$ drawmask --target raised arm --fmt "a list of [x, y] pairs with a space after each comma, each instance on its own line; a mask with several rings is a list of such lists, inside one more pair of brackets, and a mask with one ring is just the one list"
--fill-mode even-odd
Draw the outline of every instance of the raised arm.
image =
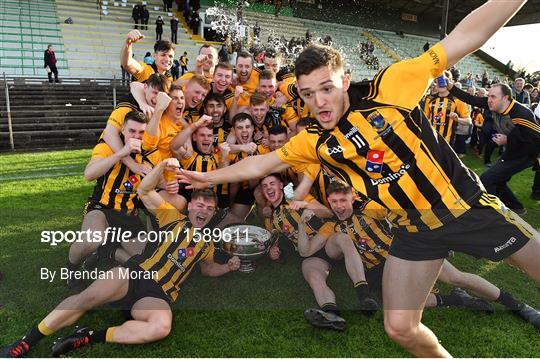
[[450, 93], [458, 99], [475, 107], [481, 108], [485, 109], [489, 111], [488, 101], [488, 97], [482, 97], [471, 95], [465, 91], [461, 90], [457, 86], [453, 86], [453, 83], [450, 81], [448, 81], [448, 89]]
[[166, 201], [157, 193], [155, 189], [160, 181], [162, 180], [164, 170], [167, 170], [177, 172], [180, 165], [177, 159], [169, 158], [161, 162], [142, 180], [137, 189], [137, 193], [144, 205], [151, 213], [155, 214], [156, 210]]
[[133, 58], [132, 44], [144, 38], [144, 35], [137, 30], [131, 30], [128, 34], [125, 42], [122, 48], [120, 56], [121, 64], [124, 69], [132, 75], [136, 74], [142, 70], [142, 66]]
[[526, 2], [526, 0], [490, 0], [466, 16], [454, 29], [449, 35], [440, 42], [445, 50], [447, 58], [447, 69], [454, 65], [467, 55], [479, 49], [492, 35], [509, 21], [519, 10]]
[[111, 168], [123, 158], [131, 153], [140, 150], [140, 140], [139, 140], [133, 138], [128, 140], [123, 148], [118, 151], [111, 154], [110, 156], [93, 158], [87, 165], [84, 172], [84, 176], [87, 181], [91, 181], [96, 179], [102, 176], [108, 172]]

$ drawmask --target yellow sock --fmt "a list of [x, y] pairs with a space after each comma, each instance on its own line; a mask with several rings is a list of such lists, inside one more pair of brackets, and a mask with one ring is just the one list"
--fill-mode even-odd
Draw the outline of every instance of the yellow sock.
[[113, 342], [113, 338], [114, 332], [116, 328], [117, 327], [111, 327], [107, 329], [106, 334], [106, 342], [111, 343], [109, 342]]
[[51, 329], [47, 327], [44, 320], [38, 324], [38, 328], [39, 332], [45, 336], [48, 336], [54, 333], [54, 330]]

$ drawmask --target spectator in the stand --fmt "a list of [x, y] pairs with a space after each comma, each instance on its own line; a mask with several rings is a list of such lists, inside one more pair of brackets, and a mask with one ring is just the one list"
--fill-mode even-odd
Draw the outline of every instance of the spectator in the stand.
[[450, 70], [450, 71], [452, 75], [452, 79], [453, 77], [454, 81], [458, 82], [460, 78], [460, 74], [461, 76], [459, 69], [458, 69], [454, 66], [452, 66]]
[[146, 6], [147, 5], [143, 5], [141, 11], [141, 30], [148, 30], [148, 23], [150, 16], [149, 12]]
[[470, 72], [468, 72], [466, 78], [464, 80], [464, 84], [466, 88], [468, 88], [472, 86], [474, 86], [474, 82], [472, 73]]
[[429, 50], [430, 46], [429, 42], [426, 42], [423, 47], [423, 51], [426, 52]]
[[155, 23], [156, 25], [156, 41], [158, 41], [162, 39], [163, 29], [164, 22], [162, 17], [163, 16], [159, 15]]
[[180, 57], [181, 75], [181, 76], [185, 74], [184, 73], [188, 71], [187, 66], [188, 63], [187, 52], [184, 52], [182, 56]]
[[180, 64], [178, 60], [174, 59], [173, 61], [173, 65], [171, 68], [171, 74], [174, 80], [178, 79], [180, 75], [179, 76], [180, 68]]
[[489, 76], [487, 70], [484, 70], [482, 77], [482, 88], [487, 88], [487, 87], [489, 83]]
[[154, 59], [151, 54], [150, 52], [146, 52], [145, 57], [144, 55], [143, 61], [144, 63], [150, 65], [154, 64]]
[[197, 11], [196, 10], [193, 14], [189, 23], [189, 27], [190, 27], [193, 33], [193, 34], [198, 35], [199, 27], [201, 20]]
[[275, 17], [278, 17], [279, 15], [279, 13], [282, 7], [282, 0], [274, 0], [275, 10]]
[[529, 107], [530, 107], [531, 104], [529, 94], [527, 91], [524, 91], [525, 80], [522, 78], [517, 78], [514, 83], [514, 88], [513, 86], [512, 93], [513, 97], [516, 101]]
[[312, 40], [312, 35], [309, 29], [306, 32], [305, 36], [306, 44], [310, 44]]
[[54, 73], [54, 79], [55, 83], [59, 83], [58, 72], [56, 65], [57, 61], [53, 48], [52, 44], [48, 44], [47, 50], [45, 50], [44, 55], [44, 68], [46, 69], [48, 76], [49, 83], [53, 82], [52, 76]]
[[229, 61], [229, 55], [225, 44], [222, 44], [221, 48], [218, 54], [219, 62], [228, 63]]
[[132, 13], [132, 17], [134, 21], [135, 25], [134, 28], [137, 29], [138, 29], [138, 24], [142, 17], [141, 14], [142, 7], [142, 3], [140, 2], [133, 6]]
[[175, 17], [173, 16], [170, 21], [171, 31], [171, 42], [177, 44], [177, 37], [179, 20]]
[[531, 91], [530, 96], [531, 104], [540, 102], [539, 101], [539, 98], [540, 90], [538, 87], [534, 87]]
[[257, 20], [253, 28], [253, 35], [256, 40], [257, 40], [261, 37], [260, 36], [261, 29], [258, 22]]
[[492, 85], [500, 83], [500, 80], [498, 76], [496, 74], [493, 78], [492, 82], [491, 80], [491, 85]]

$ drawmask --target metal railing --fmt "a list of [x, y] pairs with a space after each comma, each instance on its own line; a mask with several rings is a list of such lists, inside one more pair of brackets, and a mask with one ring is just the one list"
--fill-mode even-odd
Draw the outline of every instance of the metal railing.
[[9, 98], [9, 88], [8, 83], [6, 80], [6, 75], [4, 71], [3, 76], [5, 89], [6, 105], [6, 109], [8, 121], [8, 127], [10, 144], [11, 150], [15, 150], [14, 143], [13, 130], [12, 125], [11, 110]]

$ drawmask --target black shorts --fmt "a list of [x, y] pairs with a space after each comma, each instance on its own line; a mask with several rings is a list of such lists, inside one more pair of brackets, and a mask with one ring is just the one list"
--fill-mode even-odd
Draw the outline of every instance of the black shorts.
[[315, 253], [308, 257], [305, 257], [304, 260], [311, 258], [318, 258], [323, 260], [327, 262], [330, 266], [330, 268], [334, 267], [339, 261], [339, 260], [332, 259], [332, 258], [328, 256], [324, 247], [323, 247]]
[[107, 207], [98, 202], [90, 200], [84, 205], [83, 216], [90, 212], [94, 210], [100, 211], [105, 215], [108, 226], [112, 228], [120, 228], [122, 232], [131, 231], [132, 235], [135, 236], [140, 232], [145, 232], [145, 227], [137, 215], [129, 215], [124, 213]]
[[447, 257], [450, 250], [465, 253], [477, 258], [484, 258], [494, 261], [499, 261], [513, 254], [523, 247], [537, 232], [517, 215], [505, 207], [499, 199], [495, 196], [483, 193], [476, 205], [456, 219], [437, 229], [412, 233], [394, 228], [394, 237], [389, 254], [402, 259], [416, 261], [439, 259]]
[[[130, 278], [129, 281], [128, 292], [124, 297], [117, 301], [110, 303], [111, 305], [120, 310], [129, 311], [138, 300], [148, 297], [162, 299], [170, 305], [171, 302], [157, 282], [152, 279], [146, 279]], [[139, 271], [143, 270], [136, 264], [128, 260], [124, 266], [133, 270]]]

